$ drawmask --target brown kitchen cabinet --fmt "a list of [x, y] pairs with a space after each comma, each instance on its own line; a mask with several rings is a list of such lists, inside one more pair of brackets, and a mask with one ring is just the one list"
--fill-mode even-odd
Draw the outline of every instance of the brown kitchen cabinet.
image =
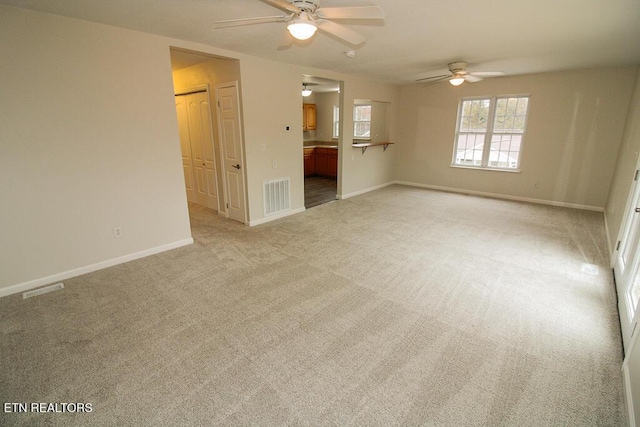
[[329, 152], [327, 162], [327, 176], [331, 177], [332, 178], [337, 178], [338, 160], [338, 154], [337, 150], [333, 149], [330, 149]]
[[305, 177], [314, 176], [321, 176], [331, 178], [337, 178], [337, 172], [338, 154], [337, 149], [329, 148], [316, 147], [311, 149], [307, 148], [304, 149], [304, 173]]
[[314, 176], [316, 173], [314, 148], [304, 148], [304, 176], [307, 177]]
[[315, 155], [315, 166], [316, 174], [322, 176], [328, 176], [328, 149], [324, 148], [316, 148], [314, 153]]
[[303, 130], [315, 130], [317, 126], [316, 113], [316, 104], [303, 103]]

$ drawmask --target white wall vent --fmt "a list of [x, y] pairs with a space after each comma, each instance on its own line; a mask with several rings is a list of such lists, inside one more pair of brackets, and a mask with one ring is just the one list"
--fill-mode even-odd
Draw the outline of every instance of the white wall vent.
[[281, 178], [265, 181], [264, 182], [264, 215], [266, 216], [285, 211], [290, 210], [290, 181], [289, 176], [285, 178]]
[[40, 295], [58, 290], [63, 289], [65, 285], [61, 282], [56, 284], [41, 288], [23, 293], [23, 299], [29, 298], [35, 296]]

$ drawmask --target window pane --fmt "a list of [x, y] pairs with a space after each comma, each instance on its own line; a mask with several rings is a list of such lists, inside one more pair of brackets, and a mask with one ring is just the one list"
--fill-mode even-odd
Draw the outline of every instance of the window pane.
[[486, 131], [489, 108], [488, 100], [467, 100], [462, 102], [459, 130], [462, 131], [468, 131], [473, 132]]
[[481, 166], [482, 162], [484, 142], [484, 134], [462, 134], [458, 136], [455, 162], [454, 163], [458, 165], [475, 166]]
[[520, 149], [521, 135], [513, 134], [497, 134], [492, 137], [491, 148], [489, 159], [489, 166], [492, 167], [499, 168], [514, 169], [518, 167]]
[[497, 100], [494, 124], [494, 133], [519, 133], [524, 132], [525, 117], [526, 117], [528, 102], [528, 98], [524, 97], [517, 98], [502, 98]]
[[369, 137], [370, 135], [370, 122], [357, 122], [355, 123], [354, 124], [354, 136], [359, 137]]
[[354, 137], [361, 138], [370, 138], [371, 114], [371, 105], [354, 105]]
[[354, 120], [359, 121], [370, 121], [371, 119], [371, 106], [369, 105], [359, 105], [354, 107]]
[[516, 114], [517, 114], [524, 117], [525, 116], [527, 112], [528, 102], [528, 98], [519, 98], [518, 101], [518, 105], [516, 110]]

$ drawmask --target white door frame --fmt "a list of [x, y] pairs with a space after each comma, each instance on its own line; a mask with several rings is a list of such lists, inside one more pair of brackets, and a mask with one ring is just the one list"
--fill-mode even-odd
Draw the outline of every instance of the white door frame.
[[[632, 184], [630, 188], [622, 222], [612, 260], [612, 265], [614, 272], [618, 297], [618, 307], [625, 351], [629, 350], [638, 320], [638, 310], [631, 314], [631, 303], [630, 291], [637, 272], [640, 267], [640, 245], [638, 239], [633, 239], [636, 233], [640, 233], [640, 212], [636, 209], [640, 202], [640, 158], [636, 165]], [[623, 254], [628, 248], [630, 252], [625, 264]]]
[[237, 101], [239, 126], [240, 152], [240, 158], [239, 162], [242, 169], [242, 189], [244, 201], [244, 210], [242, 223], [247, 224], [248, 220], [248, 206], [247, 183], [247, 179], [243, 130], [243, 124], [241, 114], [241, 100], [239, 92], [239, 81], [230, 81], [232, 82], [219, 83], [215, 85], [216, 111], [217, 116], [220, 153], [220, 166], [222, 171], [224, 202], [220, 207], [224, 207], [224, 216], [229, 219], [229, 211], [226, 205], [229, 200], [229, 183], [227, 182], [224, 163], [226, 156], [223, 140], [220, 112], [219, 97], [219, 89], [228, 88], [234, 88]]

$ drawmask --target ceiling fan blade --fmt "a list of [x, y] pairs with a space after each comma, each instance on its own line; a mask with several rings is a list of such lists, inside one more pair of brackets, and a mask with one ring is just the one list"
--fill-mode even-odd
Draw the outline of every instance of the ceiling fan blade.
[[330, 19], [384, 19], [384, 12], [379, 6], [364, 6], [362, 7], [345, 7], [321, 8], [316, 11], [318, 17]]
[[320, 20], [316, 22], [318, 29], [341, 39], [352, 45], [357, 45], [362, 44], [366, 40], [363, 36], [352, 30], [344, 26], [331, 21], [325, 20]]
[[276, 22], [282, 22], [289, 18], [287, 16], [271, 16], [267, 17], [247, 18], [240, 19], [226, 20], [214, 22], [214, 28], [223, 28], [239, 26], [257, 24]]
[[425, 87], [430, 86], [445, 80], [448, 80], [450, 76], [448, 75], [446, 76], [438, 76], [438, 78], [434, 78], [434, 80], [423, 82], [424, 79], [420, 80], [417, 81], [423, 83], [419, 86]]
[[495, 77], [504, 76], [505, 74], [504, 72], [500, 71], [476, 71], [478, 72], [473, 72], [468, 74], [469, 76], [469, 74], [480, 77]]
[[300, 9], [294, 5], [290, 3], [285, 0], [260, 0], [263, 2], [280, 9], [286, 11], [297, 14], [301, 13]]
[[425, 78], [417, 79], [416, 82], [421, 82], [429, 80], [437, 79], [439, 80], [450, 77], [452, 75], [448, 74], [447, 75], [443, 75], [427, 77]]
[[464, 77], [465, 81], [470, 83], [474, 83], [483, 80], [482, 78], [471, 74], [466, 74]]

